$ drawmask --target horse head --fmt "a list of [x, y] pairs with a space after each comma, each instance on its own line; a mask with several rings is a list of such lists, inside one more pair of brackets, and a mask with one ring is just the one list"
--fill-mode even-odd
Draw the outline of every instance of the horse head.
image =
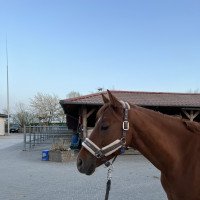
[[[97, 120], [94, 128], [91, 134], [83, 143], [83, 145], [78, 155], [77, 160], [77, 167], [80, 172], [89, 175], [93, 174], [96, 168], [101, 165], [106, 163], [109, 160], [120, 153], [121, 148], [129, 145], [131, 139], [128, 128], [128, 120], [124, 125], [124, 102], [121, 102], [114, 96], [108, 90], [109, 100], [102, 94], [104, 105], [100, 109], [97, 114]], [[126, 131], [127, 136], [122, 135]], [[127, 119], [128, 117], [128, 111], [127, 113]], [[127, 106], [130, 108], [128, 103]]]

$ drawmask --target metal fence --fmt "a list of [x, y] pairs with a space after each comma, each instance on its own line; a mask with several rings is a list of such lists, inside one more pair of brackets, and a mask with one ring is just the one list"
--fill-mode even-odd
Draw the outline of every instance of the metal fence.
[[23, 150], [26, 151], [28, 148], [29, 150], [33, 148], [38, 144], [52, 144], [57, 140], [62, 138], [62, 139], [70, 141], [73, 133], [71, 129], [70, 131], [66, 126], [26, 126], [24, 129], [24, 146]]

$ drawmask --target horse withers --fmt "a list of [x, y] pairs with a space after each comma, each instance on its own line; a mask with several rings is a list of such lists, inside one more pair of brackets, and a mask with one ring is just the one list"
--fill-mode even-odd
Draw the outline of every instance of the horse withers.
[[166, 193], [169, 200], [200, 200], [200, 126], [198, 123], [186, 121], [178, 118], [162, 114], [151, 110], [136, 106], [129, 107], [128, 103], [121, 102], [108, 91], [109, 99], [108, 99], [103, 95], [104, 104], [98, 112], [97, 114], [98, 120], [89, 138], [87, 138], [82, 147], [77, 158], [77, 167], [80, 172], [89, 175], [93, 174], [96, 168], [120, 153], [120, 149], [126, 147], [131, 147], [141, 152], [155, 167], [161, 171], [161, 183]]

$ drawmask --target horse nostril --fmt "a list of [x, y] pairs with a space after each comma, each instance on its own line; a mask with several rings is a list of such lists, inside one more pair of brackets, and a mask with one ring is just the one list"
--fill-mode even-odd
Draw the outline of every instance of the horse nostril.
[[80, 167], [81, 167], [83, 163], [82, 159], [79, 158], [77, 161], [77, 166]]

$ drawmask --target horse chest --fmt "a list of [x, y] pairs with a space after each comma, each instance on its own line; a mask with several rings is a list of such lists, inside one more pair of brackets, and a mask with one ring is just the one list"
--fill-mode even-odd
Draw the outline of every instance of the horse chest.
[[161, 177], [161, 182], [164, 189], [167, 194], [169, 200], [200, 200], [200, 168], [198, 168], [198, 165], [195, 165], [194, 169], [192, 165], [182, 169], [185, 169], [183, 170], [175, 171], [172, 173], [171, 173], [169, 177], [166, 177], [166, 176], [162, 174]]

